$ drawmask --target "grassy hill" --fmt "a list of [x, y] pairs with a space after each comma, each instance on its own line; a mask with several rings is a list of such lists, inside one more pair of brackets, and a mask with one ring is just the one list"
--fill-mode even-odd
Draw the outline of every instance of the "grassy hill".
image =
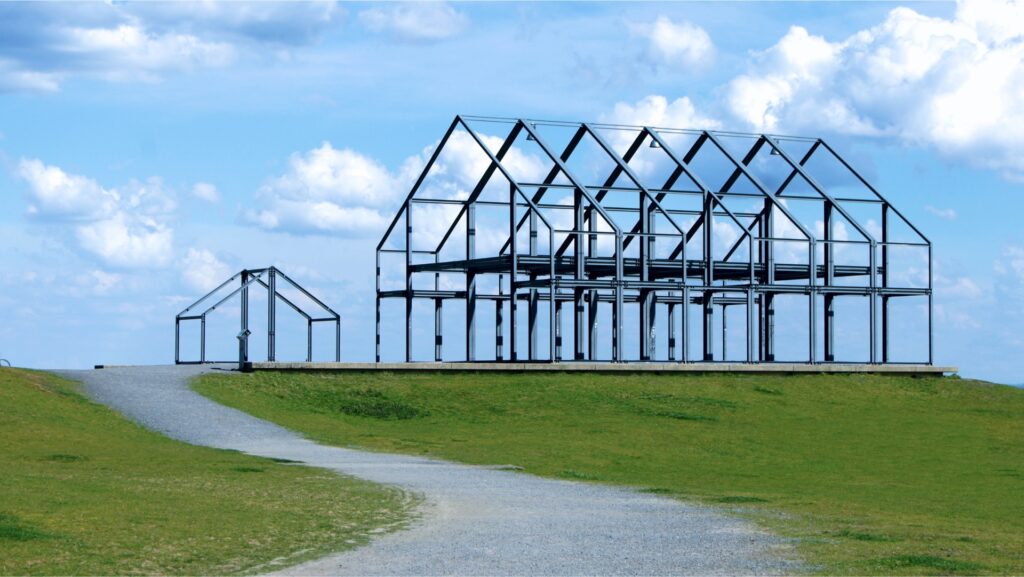
[[398, 492], [317, 469], [284, 464], [231, 452], [197, 447], [168, 439], [135, 425], [78, 394], [74, 384], [44, 373], [2, 368], [0, 376], [0, 574], [31, 575], [162, 574], [223, 574], [270, 570], [333, 550], [341, 550], [365, 541], [368, 530], [401, 522], [407, 511], [406, 499]]
[[428, 455], [476, 464], [513, 464], [537, 475], [634, 486], [642, 490], [724, 506], [796, 541], [799, 552], [821, 572], [855, 574], [1023, 574], [1024, 563], [1024, 390], [961, 379], [825, 375], [607, 375], [576, 373], [513, 374], [363, 373], [334, 374], [261, 372], [249, 375], [203, 376], [195, 388], [215, 399], [332, 444]]

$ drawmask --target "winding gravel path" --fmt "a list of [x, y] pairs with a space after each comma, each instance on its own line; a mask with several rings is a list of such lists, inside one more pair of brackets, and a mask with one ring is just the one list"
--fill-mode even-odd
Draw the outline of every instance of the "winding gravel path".
[[411, 491], [425, 497], [420, 519], [408, 529], [376, 538], [367, 546], [288, 569], [287, 574], [318, 575], [560, 575], [777, 574], [798, 572], [801, 567], [786, 544], [746, 523], [711, 509], [625, 489], [538, 478], [527, 474], [407, 456], [359, 451], [319, 445], [286, 429], [216, 403], [190, 390], [188, 380], [212, 367], [158, 366], [152, 367], [119, 367], [88, 371], [65, 371], [63, 375], [83, 382], [87, 394], [145, 426], [189, 443], [236, 450], [261, 456], [290, 459]]

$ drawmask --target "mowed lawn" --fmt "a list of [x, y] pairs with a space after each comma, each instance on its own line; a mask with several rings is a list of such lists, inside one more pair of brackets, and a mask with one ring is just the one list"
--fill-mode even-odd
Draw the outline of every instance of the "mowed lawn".
[[543, 373], [260, 373], [204, 376], [194, 386], [205, 395], [331, 444], [435, 456], [469, 463], [517, 465], [537, 475], [630, 486], [683, 499], [716, 504], [794, 539], [798, 552], [819, 572], [849, 574], [1024, 574], [1024, 390], [955, 378], [818, 375], [794, 376]]
[[90, 402], [79, 393], [75, 384], [45, 373], [2, 368], [0, 378], [0, 574], [33, 575], [182, 574], [225, 574], [271, 570], [330, 551], [346, 549], [365, 541], [370, 530], [393, 527], [407, 517], [409, 503], [402, 493], [321, 470], [180, 443], [136, 426], [105, 407]]

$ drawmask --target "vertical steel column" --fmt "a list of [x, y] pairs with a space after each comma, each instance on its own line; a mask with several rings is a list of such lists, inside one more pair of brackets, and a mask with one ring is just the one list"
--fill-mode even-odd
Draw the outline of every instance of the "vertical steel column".
[[509, 319], [509, 357], [514, 363], [517, 359], [517, 288], [518, 262], [516, 214], [516, 189], [514, 184], [510, 182], [509, 205], [509, 218], [510, 252], [511, 260], [509, 282], [509, 300], [510, 304]]
[[927, 244], [928, 258], [928, 346], [928, 365], [933, 364], [933, 349], [934, 345], [933, 324], [933, 278], [932, 255], [932, 246], [929, 240]]
[[379, 248], [376, 252], [376, 287], [375, 310], [375, 363], [381, 363], [381, 308], [380, 285], [380, 276], [381, 272], [380, 259], [380, 251]]
[[554, 315], [555, 319], [555, 361], [561, 361], [563, 356], [562, 349], [562, 302], [557, 300], [557, 293], [551, 296], [554, 300], [555, 311]]
[[[714, 282], [713, 227], [713, 200], [709, 194], [705, 193], [704, 197], [702, 234], [704, 263], [704, 287], [711, 287]], [[703, 361], [713, 361], [713, 293], [709, 290], [705, 290], [703, 298]]]
[[201, 326], [200, 345], [201, 351], [200, 360], [201, 364], [206, 362], [206, 316], [204, 313], [201, 317]]
[[[598, 332], [599, 292], [596, 288], [588, 290], [588, 315], [587, 319], [588, 327], [587, 336], [588, 360], [592, 361], [597, 360], [598, 354], [597, 350], [599, 341]], [[589, 257], [594, 257], [598, 251], [598, 236], [596, 233], [596, 220], [592, 213], [588, 225], [587, 253]]]
[[726, 306], [724, 303], [721, 307], [721, 314], [722, 318], [721, 322], [722, 330], [722, 362], [727, 362], [727, 321]]
[[[466, 269], [466, 359], [470, 362], [476, 360], [476, 342], [475, 319], [477, 297], [476, 290], [476, 274], [472, 266], [468, 265]], [[475, 206], [471, 201], [466, 208], [466, 260], [470, 261], [475, 258]], [[437, 361], [441, 360], [439, 351], [437, 354]], [[440, 305], [436, 305], [438, 309], [440, 315]], [[437, 325], [440, 327], [440, 320]], [[438, 349], [441, 344], [437, 344]]]
[[[648, 260], [650, 247], [648, 243], [650, 239], [646, 235], [649, 231], [650, 222], [649, 205], [649, 200], [642, 190], [639, 194], [639, 223], [640, 227], [639, 250], [640, 282], [647, 282], [649, 278], [649, 264]], [[639, 290], [638, 302], [639, 308], [639, 344], [641, 361], [650, 361], [650, 322], [649, 299], [650, 291], [642, 286]]]
[[442, 353], [443, 334], [442, 329], [442, 321], [443, 313], [442, 309], [443, 299], [436, 297], [434, 301], [434, 358], [436, 362], [441, 362], [443, 358]]
[[751, 364], [755, 359], [754, 347], [755, 349], [755, 322], [754, 303], [753, 288], [748, 286], [747, 293], [747, 320], [746, 341], [747, 345], [746, 362]]
[[341, 358], [341, 325], [340, 316], [335, 319], [335, 362], [340, 362]]
[[[647, 314], [648, 318], [648, 354], [649, 360], [653, 360], [657, 358], [656, 334], [657, 298], [657, 294], [652, 291], [648, 291], [648, 310]], [[647, 252], [647, 261], [653, 260], [655, 252], [655, 237], [652, 235], [646, 243], [648, 247]], [[648, 224], [648, 231], [653, 235], [655, 232], [655, 222], [652, 218]], [[648, 269], [648, 278], [650, 278], [650, 273]]]
[[690, 304], [690, 298], [689, 287], [684, 283], [682, 291], [682, 306], [680, 310], [681, 324], [680, 360], [684, 363], [689, 362], [689, 354], [688, 349], [690, 340], [689, 337], [689, 319], [688, 312]]
[[[774, 350], [774, 293], [769, 290], [775, 284], [774, 240], [762, 241], [763, 251], [763, 261], [765, 269], [765, 283], [770, 288], [767, 292], [762, 292], [761, 296], [763, 316], [762, 315], [763, 353], [762, 360], [770, 362], [775, 361]], [[763, 238], [774, 239], [774, 208], [770, 200], [765, 200], [763, 222], [764, 226], [763, 233]]]
[[656, 320], [657, 308], [657, 303], [658, 299], [657, 295], [654, 291], [650, 291], [648, 298], [649, 300], [649, 311], [648, 315], [649, 319], [649, 344], [648, 348], [649, 360], [654, 360], [657, 358], [656, 349], [656, 330], [657, 324]]
[[870, 253], [869, 258], [870, 281], [869, 304], [869, 361], [873, 364], [877, 363], [877, 287], [878, 283], [877, 276], [877, 249], [876, 242], [872, 239], [869, 244]]
[[412, 362], [412, 351], [411, 347], [412, 331], [411, 321], [412, 317], [413, 301], [412, 276], [411, 265], [412, 267], [412, 249], [411, 245], [412, 239], [413, 224], [411, 212], [412, 204], [407, 200], [404, 207], [406, 219], [405, 244], [405, 319], [405, 358], [406, 362]]
[[[579, 281], [583, 279], [585, 275], [584, 239], [583, 230], [584, 222], [583, 213], [582, 194], [579, 189], [574, 189], [574, 234], [573, 243], [575, 255], [575, 261], [574, 280]], [[584, 289], [574, 285], [573, 290], [573, 312], [574, 360], [579, 361], [584, 359], [585, 324], [584, 313]]]
[[587, 336], [587, 359], [591, 361], [597, 360], [598, 354], [597, 349], [599, 341], [598, 332], [599, 293], [597, 289], [591, 289], [587, 291], [588, 298], [587, 311], [587, 325], [588, 329]]
[[549, 307], [549, 356], [550, 362], [556, 362], [560, 360], [561, 350], [560, 304], [558, 301], [554, 244], [554, 231], [549, 228], [549, 283], [548, 287]]
[[[495, 302], [495, 357], [497, 361], [503, 361], [503, 311], [504, 303], [502, 298], [497, 298]], [[503, 275], [499, 274], [497, 283], [498, 287], [498, 293], [499, 297], [503, 297]]]
[[[668, 361], [676, 361], [676, 336], [675, 313], [675, 305], [672, 301], [667, 304], [667, 327], [668, 341], [667, 345]], [[674, 297], [674, 293], [670, 293], [669, 297]]]
[[[249, 314], [248, 310], [249, 300], [249, 290], [247, 284], [249, 280], [249, 275], [248, 271], [243, 270], [241, 274], [241, 283], [243, 287], [241, 291], [240, 300], [240, 332], [244, 333], [248, 330], [249, 320]], [[249, 360], [248, 353], [248, 339], [241, 339], [241, 355], [243, 362]]]
[[615, 279], [612, 335], [613, 345], [613, 361], [618, 362], [623, 362], [622, 345], [622, 337], [623, 309], [624, 271], [623, 238], [620, 232], [616, 232]]
[[[532, 284], [537, 279], [537, 275], [531, 272], [529, 276], [531, 282], [531, 287], [528, 294], [528, 359], [532, 361], [537, 359], [537, 328], [538, 306], [538, 291]], [[529, 235], [528, 248], [530, 256], [536, 256], [537, 252], [537, 217], [535, 212], [531, 207], [529, 210]]]
[[[883, 290], [888, 288], [889, 284], [889, 259], [888, 230], [888, 203], [883, 203], [881, 211], [882, 246], [881, 251], [882, 281], [882, 286]], [[881, 347], [882, 363], [888, 363], [890, 359], [889, 342], [889, 298], [886, 294], [881, 297]]]
[[306, 362], [312, 362], [312, 334], [313, 324], [312, 320], [307, 320], [307, 351]]
[[713, 342], [714, 338], [713, 329], [713, 292], [704, 290], [702, 299], [703, 319], [703, 361], [713, 361]]
[[175, 320], [175, 352], [174, 354], [175, 364], [180, 364], [180, 319], [176, 317]]
[[[823, 263], [825, 271], [824, 282], [825, 287], [831, 287], [834, 282], [834, 269], [832, 235], [832, 226], [833, 206], [831, 202], [826, 200], [824, 204], [824, 227]], [[831, 362], [835, 361], [834, 340], [834, 295], [825, 291], [824, 298], [824, 362]]]
[[809, 240], [809, 254], [808, 258], [810, 274], [809, 275], [809, 284], [808, 288], [809, 302], [809, 363], [813, 364], [817, 362], [817, 351], [816, 347], [817, 339], [817, 276], [816, 253], [816, 243], [813, 238]]
[[274, 267], [268, 268], [268, 362], [276, 362], [276, 297], [277, 293], [276, 288], [276, 271]]

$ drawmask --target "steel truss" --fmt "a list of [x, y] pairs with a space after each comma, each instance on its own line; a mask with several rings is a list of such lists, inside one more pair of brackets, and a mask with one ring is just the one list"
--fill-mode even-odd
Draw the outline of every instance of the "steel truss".
[[[868, 301], [868, 363], [890, 363], [890, 301], [905, 297], [927, 298], [927, 364], [933, 363], [931, 242], [825, 141], [816, 138], [503, 118], [457, 116], [448, 128], [376, 248], [376, 361], [381, 362], [381, 299], [397, 299], [405, 303], [405, 361], [413, 361], [413, 302], [420, 299], [434, 304], [434, 361], [444, 360], [443, 313], [446, 301], [465, 303], [465, 361], [478, 361], [476, 319], [480, 300], [495, 303], [495, 360], [530, 361], [594, 360], [700, 362], [726, 359], [726, 308], [745, 307], [745, 362], [775, 362], [776, 298], [803, 294], [807, 303], [807, 363], [848, 361], [836, 349], [835, 300], [856, 297]], [[486, 154], [487, 167], [472, 190], [461, 196], [440, 197], [423, 194], [423, 185], [457, 131]], [[917, 247], [927, 252], [927, 285], [899, 286], [890, 271], [890, 254], [896, 247]], [[450, 226], [425, 249], [414, 247], [414, 206], [453, 206]], [[811, 174], [811, 160], [822, 155], [835, 160], [849, 179], [866, 190], [862, 197], [837, 196]], [[477, 211], [483, 208], [505, 210], [504, 244], [495, 254], [477, 254]], [[593, 185], [568, 166], [584, 141], [607, 157], [612, 168], [601, 184]], [[517, 180], [508, 164], [512, 150], [535, 149], [550, 169], [540, 182]], [[659, 149], [671, 169], [667, 180], [653, 182], [631, 163], [644, 148]], [[627, 359], [623, 349], [624, 305], [638, 303], [639, 357]], [[403, 287], [382, 290], [382, 256], [402, 255]], [[698, 167], [701, 156], [713, 153], [724, 159], [728, 176], [715, 188]], [[758, 158], [783, 163], [781, 186], [772, 187], [753, 170]], [[798, 202], [817, 203], [817, 223], [800, 222], [789, 206]], [[739, 235], [725, 251], [713, 230], [721, 221], [737, 228]], [[701, 317], [700, 354], [690, 355], [689, 315]], [[836, 252], [857, 247], [868, 250], [867, 263], [840, 263]], [[562, 354], [563, 305], [569, 305], [573, 351]], [[543, 133], [550, 128], [572, 132], [561, 152], [548, 144]], [[508, 129], [499, 147], [488, 147], [481, 124]], [[780, 245], [800, 244], [803, 262], [780, 262]], [[541, 303], [546, 303], [548, 351], [537, 348]], [[866, 205], [880, 212], [880, 222], [861, 223], [851, 207]], [[665, 349], [659, 349], [655, 322], [661, 311], [666, 314]], [[598, 329], [598, 310], [611, 305], [611, 333]], [[484, 190], [508, 182], [506, 199], [486, 200]], [[519, 350], [521, 303], [526, 306], [526, 354]], [[665, 206], [673, 198], [687, 198], [696, 206], [689, 211]], [[441, 275], [461, 277], [462, 288], [441, 289]], [[611, 358], [599, 359], [598, 343], [611, 337]], [[628, 147], [610, 145], [607, 134], [628, 135]], [[497, 292], [477, 289], [484, 278], [496, 278]], [[740, 157], [726, 142], [745, 141], [749, 146]], [[909, 232], [910, 240], [892, 239], [894, 224]], [[571, 193], [573, 202], [551, 202], [554, 192]], [[572, 226], [558, 228], [558, 214], [572, 214]], [[614, 239], [610, 253], [602, 255], [600, 239]], [[794, 235], [783, 239], [777, 231], [783, 220]], [[670, 243], [668, 254], [658, 254], [655, 243]], [[756, 203], [755, 209], [737, 210], [736, 202]], [[837, 237], [840, 221], [853, 238]], [[722, 331], [721, 349], [715, 354], [716, 330]], [[806, 192], [787, 194], [797, 181]], [[686, 137], [686, 149], [673, 148]], [[463, 257], [451, 258], [452, 245]], [[741, 180], [751, 190], [738, 190]], [[714, 322], [716, 306], [722, 320]]]
[[[248, 339], [249, 331], [249, 290], [255, 288], [265, 289], [267, 294], [267, 362], [276, 362], [276, 306], [278, 301], [286, 305], [307, 321], [307, 351], [306, 362], [312, 362], [313, 340], [313, 323], [330, 322], [335, 323], [335, 361], [340, 361], [340, 316], [333, 310], [283, 272], [274, 267], [257, 269], [245, 269], [238, 272], [182, 311], [175, 317], [175, 364], [195, 364], [197, 361], [182, 361], [180, 357], [181, 325], [182, 321], [200, 321], [200, 358], [198, 363], [215, 362], [207, 360], [206, 349], [206, 316], [236, 296], [240, 299], [239, 363], [249, 361]], [[310, 300], [317, 310], [310, 313], [278, 291], [278, 280], [282, 280]], [[198, 312], [199, 306], [235, 283], [237, 287], [214, 303]], [[313, 317], [314, 312], [327, 313], [321, 317]]]

